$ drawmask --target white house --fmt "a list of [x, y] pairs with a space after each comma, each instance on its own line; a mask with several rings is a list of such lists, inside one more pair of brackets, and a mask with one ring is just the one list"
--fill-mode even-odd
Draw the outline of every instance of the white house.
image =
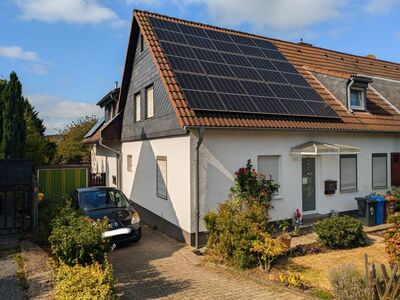
[[[391, 186], [400, 184], [400, 116], [398, 108], [400, 103], [400, 64], [378, 60], [372, 56], [364, 57], [318, 48], [308, 44], [287, 42], [176, 19], [141, 11], [134, 11], [124, 73], [116, 109], [117, 115], [110, 122], [95, 129], [93, 135], [97, 135], [95, 165], [102, 160], [108, 160], [107, 176], [117, 176], [116, 183], [135, 203], [143, 220], [170, 235], [189, 244], [201, 243], [205, 230], [202, 218], [207, 211], [216, 209], [218, 204], [226, 199], [233, 182], [233, 174], [250, 159], [259, 172], [272, 176], [280, 185], [279, 193], [273, 201], [272, 220], [291, 218], [297, 207], [305, 214], [326, 214], [334, 210], [345, 212], [357, 210], [355, 198], [372, 192], [385, 193]], [[99, 155], [99, 138], [103, 147], [109, 151]]]

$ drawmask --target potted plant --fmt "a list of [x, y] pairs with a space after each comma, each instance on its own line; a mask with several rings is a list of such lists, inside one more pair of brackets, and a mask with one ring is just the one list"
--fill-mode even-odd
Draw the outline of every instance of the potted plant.
[[291, 236], [288, 232], [288, 221], [286, 220], [282, 220], [277, 222], [278, 223], [278, 227], [281, 233], [280, 238], [282, 242], [287, 248], [288, 250], [290, 249], [291, 241]]

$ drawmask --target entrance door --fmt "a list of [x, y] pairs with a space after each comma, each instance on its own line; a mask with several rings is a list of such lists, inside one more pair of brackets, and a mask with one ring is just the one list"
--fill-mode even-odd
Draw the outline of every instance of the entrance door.
[[315, 158], [303, 157], [302, 160], [302, 206], [303, 212], [312, 212], [316, 211], [316, 201], [315, 178]]
[[394, 186], [400, 186], [400, 153], [391, 153], [391, 185]]

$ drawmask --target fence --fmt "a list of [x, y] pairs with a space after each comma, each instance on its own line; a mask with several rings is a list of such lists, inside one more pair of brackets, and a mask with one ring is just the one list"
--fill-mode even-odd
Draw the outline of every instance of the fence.
[[33, 210], [32, 163], [28, 160], [0, 160], [0, 235], [14, 234], [18, 232], [29, 230], [32, 228], [33, 219], [32, 208]]

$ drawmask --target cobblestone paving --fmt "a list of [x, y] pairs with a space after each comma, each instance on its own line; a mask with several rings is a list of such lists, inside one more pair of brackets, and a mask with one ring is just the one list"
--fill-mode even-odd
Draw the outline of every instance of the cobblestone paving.
[[154, 230], [144, 227], [142, 240], [138, 243], [130, 244], [124, 247], [116, 249], [110, 256], [118, 283], [118, 288], [123, 299], [156, 299], [160, 298], [177, 299], [283, 299], [287, 300], [296, 299], [307, 299], [299, 293], [275, 286], [265, 286], [221, 270], [217, 270], [201, 266], [196, 266], [189, 262], [178, 250], [185, 246]]
[[18, 284], [18, 279], [16, 276], [17, 267], [13, 261], [11, 255], [6, 257], [0, 258], [0, 299], [5, 300], [15, 300], [24, 299], [24, 294], [22, 290]]

